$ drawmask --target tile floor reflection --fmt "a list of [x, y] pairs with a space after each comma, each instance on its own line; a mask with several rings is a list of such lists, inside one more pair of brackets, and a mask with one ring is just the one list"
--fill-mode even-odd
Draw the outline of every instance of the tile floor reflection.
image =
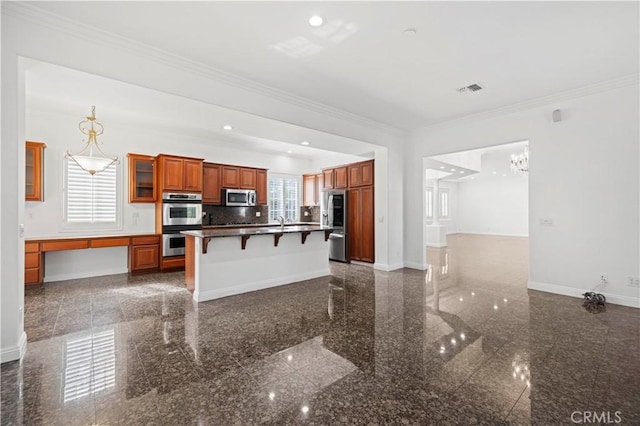
[[244, 425], [263, 424], [569, 424], [574, 411], [619, 412], [624, 424], [640, 424], [640, 311], [612, 305], [598, 315], [584, 311], [580, 300], [527, 290], [527, 243], [525, 239], [458, 235], [449, 238], [449, 248], [428, 250], [429, 270], [376, 271], [365, 266], [332, 264], [332, 276], [199, 304], [194, 303], [185, 288], [182, 273], [129, 277], [121, 275], [55, 283], [25, 292], [25, 326], [30, 341], [25, 360], [1, 365], [1, 424], [91, 425], [96, 424]]

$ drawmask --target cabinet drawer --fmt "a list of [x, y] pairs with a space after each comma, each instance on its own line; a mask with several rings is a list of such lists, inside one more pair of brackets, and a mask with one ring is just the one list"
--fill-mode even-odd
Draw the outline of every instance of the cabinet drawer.
[[133, 246], [144, 245], [148, 245], [159, 244], [161, 238], [157, 235], [152, 235], [150, 236], [145, 236], [133, 237], [131, 243]]
[[25, 268], [38, 268], [40, 265], [40, 253], [26, 253], [25, 256]]
[[75, 249], [84, 249], [89, 248], [89, 240], [74, 240], [70, 241], [65, 241], [43, 242], [42, 245], [42, 251], [46, 252], [49, 251], [74, 250]]
[[29, 269], [25, 269], [25, 276], [24, 280], [25, 284], [40, 284], [40, 269], [38, 268], [27, 268]]
[[39, 243], [35, 242], [25, 242], [25, 252], [27, 253], [31, 253], [38, 252], [39, 250]]
[[97, 239], [91, 241], [91, 247], [94, 248], [116, 247], [121, 246], [128, 246], [130, 243], [130, 237], [121, 237], [119, 238]]

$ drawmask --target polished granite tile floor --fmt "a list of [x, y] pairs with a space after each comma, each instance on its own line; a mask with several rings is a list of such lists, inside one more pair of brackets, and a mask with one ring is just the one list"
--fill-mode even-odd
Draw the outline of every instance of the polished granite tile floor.
[[449, 248], [428, 250], [429, 270], [375, 271], [367, 266], [331, 264], [332, 276], [198, 304], [185, 289], [182, 272], [132, 277], [121, 275], [53, 283], [25, 292], [25, 326], [29, 343], [24, 361], [1, 365], [1, 424], [68, 425], [197, 425], [310, 424], [539, 425], [573, 424], [594, 412], [625, 424], [640, 424], [640, 311], [609, 304], [605, 313], [587, 313], [578, 299], [527, 290], [527, 239], [457, 235], [449, 238]]

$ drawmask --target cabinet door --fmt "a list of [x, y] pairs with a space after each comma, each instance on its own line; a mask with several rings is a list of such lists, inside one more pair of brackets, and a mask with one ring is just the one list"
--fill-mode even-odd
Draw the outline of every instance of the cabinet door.
[[233, 166], [223, 166], [222, 171], [222, 188], [229, 188], [236, 189], [240, 187], [240, 168]]
[[131, 271], [133, 272], [151, 269], [159, 269], [160, 265], [159, 260], [159, 244], [148, 245], [132, 246], [131, 263]]
[[322, 174], [323, 176], [323, 189], [334, 189], [334, 180], [333, 182], [334, 175], [334, 171], [333, 169], [329, 169], [327, 170], [323, 170]]
[[321, 197], [322, 197], [323, 181], [323, 174], [317, 174], [316, 176], [315, 185], [316, 185], [314, 193], [314, 201], [315, 205], [320, 205]]
[[358, 189], [347, 190], [347, 234], [348, 254], [349, 260], [360, 260], [360, 243], [359, 239], [361, 223], [359, 218], [360, 214], [359, 210], [360, 206], [360, 190]]
[[334, 186], [335, 189], [346, 189], [348, 186], [347, 171], [347, 167], [345, 166], [343, 167], [335, 168], [334, 171], [334, 175], [335, 179]]
[[256, 169], [250, 168], [240, 168], [240, 189], [249, 189], [256, 190]]
[[374, 184], [374, 161], [368, 161], [370, 162], [361, 163], [360, 167], [361, 185], [366, 186]]
[[316, 175], [303, 175], [303, 206], [311, 206], [315, 205], [316, 195]]
[[184, 181], [183, 188], [185, 191], [200, 192], [202, 191], [203, 169], [203, 164], [202, 160], [197, 160], [183, 159], [184, 168], [183, 172], [184, 174]]
[[361, 168], [359, 164], [357, 164], [348, 166], [348, 187], [350, 188], [357, 187], [362, 185], [362, 179]]
[[360, 195], [359, 218], [360, 222], [359, 251], [360, 260], [373, 263], [374, 262], [375, 246], [374, 217], [374, 191], [372, 186], [360, 188]]
[[203, 203], [208, 204], [221, 204], [221, 165], [205, 163], [203, 166]]
[[267, 170], [261, 169], [256, 170], [256, 199], [257, 197], [256, 203], [259, 205], [265, 205], [268, 203], [267, 180]]
[[128, 154], [129, 162], [129, 203], [152, 203], [156, 201], [155, 184], [156, 178], [155, 169], [155, 158], [136, 154]]
[[162, 157], [162, 176], [163, 180], [162, 191], [170, 191], [174, 190], [181, 191], [183, 188], [184, 179], [183, 178], [183, 159], [170, 157]]
[[45, 144], [40, 142], [35, 142], [27, 141], [25, 149], [25, 201], [43, 201], [43, 159]]

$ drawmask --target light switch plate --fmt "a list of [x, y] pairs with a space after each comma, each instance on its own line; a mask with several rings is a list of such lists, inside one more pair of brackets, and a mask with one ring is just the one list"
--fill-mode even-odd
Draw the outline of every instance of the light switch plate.
[[261, 216], [261, 212], [258, 211], [255, 213], [256, 217], [260, 217]]

